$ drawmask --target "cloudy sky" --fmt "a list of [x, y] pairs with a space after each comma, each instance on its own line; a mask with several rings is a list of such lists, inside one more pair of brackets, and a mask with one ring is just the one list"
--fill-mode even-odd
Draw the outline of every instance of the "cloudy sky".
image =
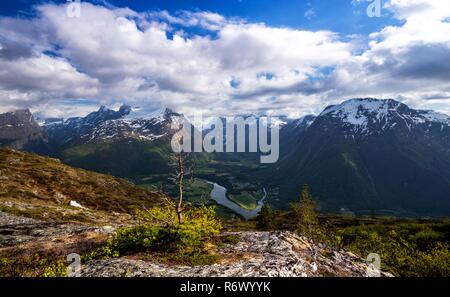
[[327, 105], [356, 97], [395, 98], [416, 108], [433, 109], [450, 114], [450, 0], [382, 0], [381, 16], [372, 18], [367, 15], [367, 8], [374, 0], [202, 0], [140, 0], [82, 1], [79, 11], [76, 5], [63, 1], [2, 0], [0, 6], [0, 112], [27, 107], [42, 115], [66, 117], [85, 114], [104, 104], [116, 108], [123, 103], [151, 110], [165, 106], [187, 114], [201, 110], [209, 114], [224, 115], [251, 113], [297, 117], [311, 113], [318, 113]]

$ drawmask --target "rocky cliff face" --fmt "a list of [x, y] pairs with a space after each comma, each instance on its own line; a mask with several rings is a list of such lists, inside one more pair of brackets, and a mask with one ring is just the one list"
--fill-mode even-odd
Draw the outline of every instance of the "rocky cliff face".
[[0, 146], [7, 146], [16, 149], [28, 149], [40, 152], [45, 150], [47, 139], [43, 129], [37, 123], [29, 110], [25, 109], [26, 110], [19, 110], [3, 114], [0, 114]]

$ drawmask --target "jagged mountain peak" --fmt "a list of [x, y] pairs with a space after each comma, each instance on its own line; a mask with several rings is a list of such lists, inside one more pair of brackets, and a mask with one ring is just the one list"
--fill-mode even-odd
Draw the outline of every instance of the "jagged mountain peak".
[[87, 143], [99, 140], [106, 140], [126, 138], [132, 138], [144, 140], [153, 140], [167, 135], [171, 133], [171, 122], [181, 115], [168, 108], [162, 108], [150, 111], [145, 108], [123, 104], [118, 110], [114, 110], [102, 105], [97, 111], [91, 113], [84, 117], [72, 118], [63, 121], [56, 119], [46, 121], [45, 127], [51, 138], [55, 141], [57, 146], [73, 143]]
[[123, 117], [127, 115], [131, 112], [131, 107], [127, 105], [122, 105], [119, 109], [118, 111], [111, 109], [104, 105], [102, 105], [99, 109], [98, 111], [90, 113], [83, 119], [90, 120], [101, 121], [105, 120], [118, 119]]
[[179, 116], [182, 115], [176, 112], [172, 109], [168, 107], [164, 108], [164, 115], [177, 115]]
[[132, 107], [129, 105], [124, 104], [124, 105], [121, 106], [119, 110], [119, 112], [123, 113], [124, 114], [128, 114], [132, 111]]

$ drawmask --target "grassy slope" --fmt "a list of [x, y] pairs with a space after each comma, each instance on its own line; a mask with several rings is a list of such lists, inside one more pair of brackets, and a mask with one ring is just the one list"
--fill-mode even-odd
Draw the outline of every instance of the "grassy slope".
[[161, 198], [160, 194], [137, 187], [125, 180], [107, 175], [74, 168], [63, 164], [55, 159], [41, 157], [36, 155], [7, 149], [0, 149], [0, 207], [6, 212], [12, 205], [23, 205], [44, 206], [63, 208], [69, 208], [68, 204], [73, 200], [92, 210], [110, 212], [130, 213], [136, 208], [154, 205]]
[[103, 173], [107, 173], [116, 176], [136, 180], [140, 175], [163, 174], [169, 174], [170, 168], [168, 164], [169, 158], [171, 152], [170, 143], [163, 139], [152, 142], [141, 141], [134, 139], [122, 139], [115, 141], [101, 141], [68, 148], [61, 153], [61, 160], [65, 163], [76, 167]]
[[249, 210], [254, 210], [257, 206], [258, 201], [262, 198], [264, 194], [260, 191], [252, 192], [244, 191], [238, 194], [231, 194], [229, 195], [230, 199], [236, 203], [243, 208]]

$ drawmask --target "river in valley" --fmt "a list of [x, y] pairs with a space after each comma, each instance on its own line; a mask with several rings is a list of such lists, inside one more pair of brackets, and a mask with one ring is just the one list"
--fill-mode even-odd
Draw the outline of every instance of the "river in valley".
[[215, 200], [219, 204], [233, 211], [243, 217], [247, 220], [256, 217], [262, 208], [264, 204], [267, 194], [266, 190], [264, 188], [264, 197], [258, 201], [258, 206], [253, 210], [248, 210], [243, 208], [228, 198], [227, 193], [227, 189], [224, 187], [212, 182], [207, 182], [214, 186], [211, 192], [211, 199]]

